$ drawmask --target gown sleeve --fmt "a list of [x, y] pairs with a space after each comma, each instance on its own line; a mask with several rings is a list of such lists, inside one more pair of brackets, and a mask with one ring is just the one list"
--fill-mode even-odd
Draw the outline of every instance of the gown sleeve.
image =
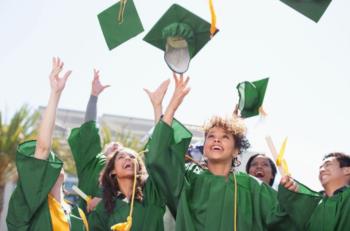
[[98, 129], [95, 121], [90, 121], [85, 123], [80, 127], [72, 130], [68, 140], [73, 156], [76, 165], [77, 173], [79, 181], [79, 188], [85, 193], [90, 196], [100, 196], [99, 189], [99, 175], [101, 171], [104, 167], [106, 162], [106, 158], [101, 151], [100, 135], [99, 137]]
[[161, 120], [158, 123], [155, 128], [151, 138], [148, 144], [148, 152], [145, 159], [146, 164], [150, 178], [154, 181], [165, 200], [172, 214], [175, 215], [178, 201], [183, 185], [185, 172], [184, 157], [190, 143], [192, 136], [191, 132], [184, 127], [181, 123], [174, 119], [171, 127]]
[[281, 206], [289, 215], [301, 229], [303, 229], [312, 216], [313, 212], [322, 198], [319, 193], [313, 191], [300, 183], [296, 182], [298, 183], [299, 191], [297, 192], [293, 192], [280, 185], [279, 184], [278, 197], [279, 203]]
[[36, 141], [29, 141], [19, 145], [16, 157], [16, 163], [18, 174], [18, 179], [17, 186], [10, 199], [7, 220], [9, 230], [25, 230], [29, 229], [32, 220], [36, 213], [45, 202], [60, 173], [63, 163], [51, 152], [47, 160], [38, 159], [34, 157], [34, 154], [36, 145]]

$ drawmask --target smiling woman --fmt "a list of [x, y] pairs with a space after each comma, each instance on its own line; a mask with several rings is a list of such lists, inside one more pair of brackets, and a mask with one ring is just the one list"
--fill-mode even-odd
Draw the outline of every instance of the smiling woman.
[[264, 154], [262, 154], [258, 153], [250, 157], [247, 163], [246, 168], [246, 172], [251, 175], [256, 177], [264, 182], [269, 185], [272, 186], [274, 182], [277, 171], [277, 169], [273, 161], [268, 157]]
[[[170, 209], [176, 216], [176, 231], [190, 231], [199, 230], [207, 231], [216, 230], [220, 231], [229, 230], [256, 230], [260, 231], [271, 230], [296, 230], [287, 214], [280, 210], [277, 204], [276, 192], [269, 186], [244, 173], [235, 171], [236, 162], [235, 158], [243, 151], [248, 148], [249, 144], [245, 136], [245, 127], [241, 119], [230, 120], [214, 116], [205, 127], [204, 155], [206, 158], [207, 166], [202, 166], [196, 163], [185, 164], [184, 151], [177, 143], [191, 138], [191, 133], [174, 119], [175, 112], [189, 91], [187, 86], [188, 78], [174, 74], [175, 90], [163, 117], [156, 126], [149, 144], [149, 151], [146, 156], [146, 161], [149, 173], [155, 180], [165, 198]], [[176, 123], [177, 129], [174, 129]]]
[[[104, 171], [103, 172], [101, 182], [103, 189], [104, 206], [108, 213], [112, 213], [116, 203], [114, 198], [118, 198], [125, 199], [129, 200], [131, 198], [133, 178], [134, 178], [134, 168], [138, 168], [136, 170], [137, 174], [136, 193], [135, 197], [139, 202], [143, 202], [143, 196], [142, 189], [144, 185], [145, 181], [147, 177], [147, 173], [144, 165], [142, 160], [136, 156], [138, 155], [134, 150], [127, 148], [122, 148], [115, 153], [108, 162]], [[136, 159], [136, 162], [132, 161]], [[137, 163], [137, 166], [134, 164]]]

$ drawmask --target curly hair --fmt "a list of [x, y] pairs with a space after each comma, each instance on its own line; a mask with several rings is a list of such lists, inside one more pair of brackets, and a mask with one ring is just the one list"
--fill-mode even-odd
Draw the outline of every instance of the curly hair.
[[103, 196], [104, 204], [105, 208], [110, 215], [113, 211], [114, 207], [115, 207], [116, 199], [121, 193], [119, 187], [116, 175], [113, 173], [116, 157], [121, 153], [125, 153], [130, 154], [136, 156], [137, 164], [138, 162], [136, 190], [135, 195], [135, 199], [141, 201], [143, 200], [143, 187], [145, 182], [147, 178], [147, 174], [145, 166], [142, 160], [134, 150], [126, 148], [121, 148], [109, 159], [106, 165], [101, 178], [101, 185], [103, 189]]
[[242, 119], [238, 118], [226, 119], [222, 117], [218, 116], [213, 116], [208, 122], [204, 124], [203, 129], [204, 127], [205, 137], [206, 137], [208, 133], [211, 128], [216, 127], [222, 128], [227, 132], [233, 135], [235, 146], [238, 150], [238, 154], [240, 154], [246, 150], [250, 147], [250, 143], [246, 137], [246, 128], [244, 124]]

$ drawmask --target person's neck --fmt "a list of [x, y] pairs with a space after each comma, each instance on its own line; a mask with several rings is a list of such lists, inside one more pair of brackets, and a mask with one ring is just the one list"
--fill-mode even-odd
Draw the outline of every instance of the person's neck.
[[61, 183], [58, 179], [52, 188], [50, 192], [53, 197], [60, 203], [63, 202], [64, 197], [63, 196], [62, 181]]
[[333, 196], [336, 190], [337, 190], [343, 187], [348, 185], [348, 182], [345, 180], [338, 180], [340, 181], [332, 182], [331, 182], [325, 185], [323, 185], [325, 192], [325, 194], [329, 197]]
[[229, 174], [232, 167], [232, 161], [228, 162], [216, 162], [208, 161], [208, 170], [213, 174], [219, 176], [223, 176], [227, 177]]
[[126, 197], [130, 199], [132, 194], [133, 183], [133, 179], [127, 178], [118, 178], [118, 183], [119, 189]]

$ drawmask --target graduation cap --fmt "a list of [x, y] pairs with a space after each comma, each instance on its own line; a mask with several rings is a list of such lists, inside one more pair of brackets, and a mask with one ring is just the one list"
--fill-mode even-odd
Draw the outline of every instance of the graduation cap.
[[246, 118], [255, 116], [259, 114], [260, 107], [262, 106], [267, 86], [269, 78], [265, 78], [257, 81], [252, 82], [246, 81], [238, 84], [236, 88], [237, 88], [239, 95], [239, 100], [238, 109], [240, 110], [242, 118]]
[[317, 23], [324, 13], [332, 0], [280, 0], [284, 3], [288, 5], [294, 9], [312, 20]]
[[[210, 30], [211, 24], [179, 5], [173, 4], [158, 21], [144, 38], [145, 41], [157, 47], [165, 52], [164, 57], [166, 62], [170, 69], [177, 73], [183, 73], [187, 71], [190, 61], [203, 47], [211, 38], [211, 34]], [[215, 34], [218, 30], [216, 28]]]
[[115, 4], [98, 14], [98, 19], [106, 42], [109, 49], [111, 50], [116, 47], [128, 40], [134, 37], [140, 33], [144, 31], [142, 24], [134, 4], [133, 0], [121, 0]]

